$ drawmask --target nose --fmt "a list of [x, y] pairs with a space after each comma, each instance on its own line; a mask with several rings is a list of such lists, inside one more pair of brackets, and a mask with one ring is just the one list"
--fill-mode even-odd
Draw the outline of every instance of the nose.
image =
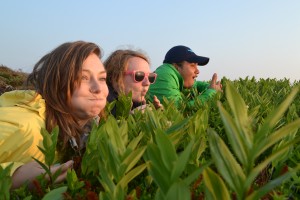
[[149, 76], [145, 76], [144, 81], [143, 79], [142, 83], [144, 86], [149, 86], [150, 84], [148, 77]]
[[95, 79], [91, 79], [90, 86], [90, 92], [93, 93], [100, 93], [101, 91], [100, 83], [96, 80]]
[[200, 73], [200, 70], [197, 68], [196, 67], [195, 73], [198, 74]]

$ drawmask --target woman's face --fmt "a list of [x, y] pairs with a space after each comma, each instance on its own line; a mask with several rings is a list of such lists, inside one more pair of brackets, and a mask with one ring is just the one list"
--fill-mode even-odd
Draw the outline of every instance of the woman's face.
[[132, 94], [132, 100], [135, 102], [144, 102], [145, 100], [145, 96], [149, 88], [150, 83], [148, 79], [148, 73], [150, 72], [150, 68], [149, 63], [144, 60], [144, 59], [137, 57], [133, 57], [128, 60], [128, 67], [126, 71], [124, 72], [140, 71], [144, 72], [146, 74], [145, 78], [141, 81], [140, 82], [136, 82], [133, 77], [133, 74], [128, 74], [124, 75], [123, 80], [124, 80], [125, 94], [128, 94], [131, 90]]
[[71, 104], [74, 111], [75, 116], [81, 121], [85, 122], [90, 119], [96, 117], [104, 108], [106, 104], [106, 100], [108, 93], [108, 88], [106, 82], [106, 72], [102, 63], [99, 57], [95, 54], [90, 54], [87, 58], [83, 63], [82, 70], [81, 83], [79, 87], [75, 90], [71, 98]]

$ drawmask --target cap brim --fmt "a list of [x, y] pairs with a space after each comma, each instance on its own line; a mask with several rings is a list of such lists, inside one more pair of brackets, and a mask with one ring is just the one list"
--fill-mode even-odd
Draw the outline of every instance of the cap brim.
[[186, 61], [193, 63], [197, 63], [198, 65], [203, 66], [205, 65], [209, 62], [209, 58], [200, 56], [195, 56], [190, 58]]

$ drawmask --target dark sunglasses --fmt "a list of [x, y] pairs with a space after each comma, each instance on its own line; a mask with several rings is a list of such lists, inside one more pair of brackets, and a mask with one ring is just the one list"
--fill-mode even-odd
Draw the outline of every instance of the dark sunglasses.
[[140, 82], [144, 80], [145, 78], [146, 77], [147, 77], [151, 85], [152, 84], [155, 82], [157, 75], [156, 73], [146, 73], [142, 71], [127, 71], [123, 73], [126, 75], [133, 75], [133, 78], [135, 82]]

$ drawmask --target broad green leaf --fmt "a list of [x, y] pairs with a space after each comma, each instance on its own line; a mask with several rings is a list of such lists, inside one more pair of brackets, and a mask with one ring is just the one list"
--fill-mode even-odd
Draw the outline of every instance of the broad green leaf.
[[167, 135], [160, 130], [159, 129], [156, 133], [156, 141], [158, 148], [159, 148], [163, 164], [165, 165], [167, 169], [172, 169], [177, 158], [176, 151], [174, 146], [171, 142]]
[[196, 180], [203, 171], [206, 168], [210, 165], [211, 165], [212, 162], [209, 162], [205, 164], [200, 167], [199, 167], [188, 176], [183, 180], [187, 185], [189, 185], [195, 180]]
[[67, 191], [67, 186], [62, 186], [64, 187], [57, 188], [52, 190], [44, 196], [42, 200], [63, 200], [64, 198], [63, 193]]
[[113, 193], [113, 198], [111, 199], [116, 200], [122, 200], [126, 199], [125, 196], [126, 198], [125, 194], [126, 195], [125, 189], [123, 188], [119, 185], [118, 184], [114, 192]]
[[43, 148], [41, 147], [37, 147], [41, 150], [45, 157], [45, 163], [49, 166], [53, 164], [55, 159], [55, 156], [57, 141], [59, 130], [57, 125], [52, 131], [50, 135], [47, 130], [43, 128], [41, 129], [41, 133], [43, 137]]
[[83, 181], [79, 181], [77, 177], [76, 172], [73, 170], [68, 169], [67, 174], [67, 183], [68, 187], [72, 192], [77, 190], [81, 188], [85, 185]]
[[256, 166], [255, 166], [247, 177], [246, 181], [245, 182], [245, 187], [249, 188], [252, 183], [257, 176], [262, 170], [266, 168], [268, 164], [269, 164], [274, 160], [276, 160], [280, 158], [284, 152], [288, 150], [290, 147], [290, 146], [295, 144], [299, 142], [300, 140], [299, 136], [297, 139], [298, 140], [294, 140], [289, 142], [285, 144], [275, 151]]
[[122, 142], [124, 145], [125, 146], [127, 145], [129, 141], [128, 140], [128, 125], [126, 120], [124, 119], [122, 119], [121, 121], [120, 119], [119, 126], [118, 134], [120, 134], [122, 141]]
[[150, 166], [154, 166], [159, 169], [160, 169], [160, 172], [165, 175], [169, 175], [171, 173], [169, 169], [162, 163], [162, 160], [160, 152], [157, 146], [151, 143], [147, 145], [146, 155], [147, 157], [151, 162]]
[[136, 149], [137, 146], [141, 140], [144, 136], [145, 134], [144, 133], [140, 133], [139, 135], [131, 140], [127, 147], [127, 149], [133, 149], [131, 150]]
[[4, 168], [0, 165], [0, 199], [10, 199], [10, 188], [12, 184], [12, 180], [11, 175], [10, 175], [13, 164], [12, 162], [11, 164], [10, 164]]
[[103, 164], [99, 161], [98, 160], [99, 171], [99, 175], [98, 179], [105, 191], [110, 192], [114, 191], [116, 186], [115, 185], [112, 179], [112, 174], [109, 174], [106, 169], [104, 165], [105, 164]]
[[281, 140], [289, 134], [291, 133], [300, 127], [300, 119], [299, 119], [290, 123], [283, 127], [271, 134], [266, 138], [259, 141], [257, 141], [257, 143], [254, 148], [255, 155], [254, 156], [255, 158], [262, 154], [265, 151], [270, 147], [276, 143]]
[[197, 167], [199, 164], [199, 159], [207, 147], [207, 139], [202, 137], [201, 138], [197, 138], [196, 137], [195, 142], [193, 146], [190, 158], [189, 164], [195, 164]]
[[186, 183], [182, 181], [178, 181], [173, 184], [172, 185], [166, 195], [166, 196], [165, 200], [190, 200], [191, 198], [190, 190], [189, 189], [188, 185], [184, 184]]
[[223, 141], [215, 132], [210, 129], [209, 130], [209, 142], [212, 156], [218, 170], [230, 187], [239, 195], [244, 192], [243, 191], [243, 184], [246, 178], [241, 167], [235, 159], [224, 142]]
[[157, 191], [155, 195], [155, 200], [164, 200], [165, 199], [165, 195], [163, 193], [160, 189], [157, 189]]
[[45, 171], [46, 173], [50, 175], [51, 173], [50, 168], [49, 170], [50, 165], [49, 167], [45, 165], [45, 164], [35, 158], [33, 158]]
[[160, 154], [160, 152], [157, 147], [153, 144], [148, 144], [146, 153], [149, 160], [148, 171], [151, 176], [156, 183], [164, 192], [165, 193], [167, 192], [169, 183], [170, 181], [170, 170], [166, 168], [162, 161]]
[[247, 107], [243, 99], [230, 82], [227, 82], [226, 87], [226, 94], [227, 100], [233, 113], [236, 124], [238, 131], [244, 139], [246, 143], [245, 144], [249, 147], [251, 147], [252, 141], [252, 135], [248, 133], [249, 122], [249, 118], [247, 112]]
[[124, 152], [125, 150], [125, 146], [122, 140], [122, 138], [120, 134], [119, 133], [119, 128], [116, 120], [111, 116], [110, 116], [107, 121], [105, 125], [105, 127], [106, 131], [110, 138], [110, 140], [113, 146], [117, 149], [119, 149], [120, 152]]
[[190, 119], [191, 118], [186, 118], [181, 121], [177, 123], [173, 124], [172, 125], [171, 127], [166, 130], [166, 134], [171, 134], [178, 131], [181, 132], [183, 130], [185, 130], [185, 127], [188, 123]]
[[146, 147], [142, 147], [138, 149], [137, 149], [130, 153], [130, 155], [129, 155], [123, 160], [122, 164], [126, 165], [126, 173], [133, 168], [143, 155], [146, 149]]
[[278, 109], [273, 110], [271, 114], [269, 114], [265, 122], [258, 132], [257, 133], [255, 139], [255, 141], [260, 141], [265, 135], [269, 133], [270, 129], [274, 127], [278, 121], [287, 109], [294, 99], [297, 93], [298, 93], [299, 87], [295, 87], [288, 96], [277, 108]]
[[188, 145], [183, 152], [181, 152], [178, 158], [175, 162], [173, 166], [173, 170], [172, 168], [170, 168], [171, 172], [171, 181], [173, 182], [177, 181], [184, 170], [186, 166], [190, 156], [193, 145], [193, 141], [191, 141]]
[[147, 166], [145, 163], [136, 167], [130, 171], [124, 176], [122, 178], [119, 182], [118, 185], [119, 185], [123, 188], [127, 187], [128, 183], [137, 176], [141, 174]]
[[120, 169], [121, 161], [118, 154], [117, 153], [117, 152], [113, 145], [109, 142], [107, 142], [108, 148], [108, 154], [110, 159], [106, 162], [108, 162], [108, 165], [111, 171], [112, 172], [114, 177], [118, 180], [121, 178]]
[[288, 172], [287, 172], [279, 177], [275, 178], [277, 179], [272, 180], [265, 185], [251, 193], [246, 199], [247, 200], [254, 200], [262, 198], [262, 197], [273, 189], [281, 184], [282, 184], [282, 182], [292, 177], [295, 173], [296, 172], [300, 170], [300, 165], [297, 165], [297, 167]]
[[252, 141], [246, 141], [246, 138], [242, 136], [244, 135], [242, 134], [240, 134], [238, 129], [237, 129], [236, 125], [229, 114], [228, 113], [222, 106], [221, 104], [218, 104], [219, 109], [220, 113], [226, 132], [226, 134], [229, 140], [235, 154], [239, 160], [243, 165], [248, 165], [248, 159], [247, 161], [249, 149], [251, 149], [251, 145], [248, 143]]
[[148, 119], [149, 126], [150, 126], [152, 130], [161, 129], [161, 126], [157, 116], [155, 116], [153, 111], [148, 108], [146, 108], [145, 111], [145, 113]]
[[205, 167], [203, 174], [203, 178], [205, 185], [208, 190], [210, 194], [209, 196], [211, 196], [216, 200], [222, 199], [227, 200], [231, 199], [230, 196], [230, 194], [225, 184], [218, 174], [217, 174], [212, 170], [208, 167], [206, 169]]

